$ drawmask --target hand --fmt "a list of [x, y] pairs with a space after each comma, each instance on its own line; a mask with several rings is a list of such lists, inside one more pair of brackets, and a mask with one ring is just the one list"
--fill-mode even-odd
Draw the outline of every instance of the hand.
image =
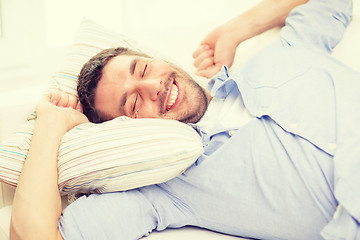
[[43, 98], [37, 106], [36, 111], [37, 115], [37, 119], [39, 119], [46, 122], [46, 124], [50, 124], [56, 128], [64, 134], [69, 130], [78, 125], [89, 121], [86, 116], [82, 112], [82, 108], [80, 103], [75, 96], [62, 91], [58, 91], [56, 92], [52, 92], [47, 96]]
[[238, 45], [238, 40], [234, 36], [233, 31], [237, 31], [235, 22], [231, 21], [218, 27], [208, 34], [197, 49], [193, 54], [194, 62], [194, 66], [197, 67], [197, 74], [205, 77], [209, 78], [213, 76], [218, 73], [223, 65], [225, 65], [230, 68], [234, 60], [236, 49]]

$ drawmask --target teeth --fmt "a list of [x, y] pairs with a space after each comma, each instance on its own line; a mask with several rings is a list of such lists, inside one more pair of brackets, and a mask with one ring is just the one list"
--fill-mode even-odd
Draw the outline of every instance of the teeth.
[[174, 84], [172, 85], [171, 94], [167, 108], [167, 110], [169, 110], [175, 102], [177, 98], [178, 94], [178, 89], [176, 85]]

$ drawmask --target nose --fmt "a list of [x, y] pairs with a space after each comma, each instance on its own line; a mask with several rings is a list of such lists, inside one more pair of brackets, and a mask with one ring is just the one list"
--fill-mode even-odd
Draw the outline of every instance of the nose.
[[163, 80], [160, 78], [149, 78], [145, 79], [141, 80], [143, 81], [138, 81], [138, 90], [144, 98], [148, 98], [153, 101], [157, 101], [159, 98], [164, 89], [163, 86]]

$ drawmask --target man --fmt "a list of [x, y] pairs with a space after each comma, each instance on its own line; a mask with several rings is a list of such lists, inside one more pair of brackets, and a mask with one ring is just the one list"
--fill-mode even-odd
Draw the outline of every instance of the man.
[[[281, 33], [280, 40], [266, 48], [231, 76], [225, 66], [210, 82], [211, 96], [200, 88], [189, 87], [191, 83], [177, 68], [164, 62], [140, 56], [120, 56], [109, 58], [92, 93], [94, 97], [87, 107], [93, 108], [101, 120], [107, 120], [122, 114], [134, 117], [154, 117], [171, 118], [191, 123], [203, 138], [204, 153], [190, 169], [180, 176], [165, 183], [124, 192], [81, 197], [67, 208], [61, 217], [59, 211], [48, 219], [53, 219], [49, 234], [61, 238], [53, 223], [60, 218], [59, 227], [63, 239], [138, 239], [152, 231], [191, 225], [202, 227], [233, 235], [262, 239], [360, 239], [360, 193], [356, 183], [360, 182], [359, 175], [359, 130], [356, 126], [360, 113], [360, 75], [330, 57], [331, 52], [341, 38], [351, 16], [351, 2], [313, 0], [291, 12]], [[217, 44], [225, 40], [222, 35], [210, 34], [198, 51], [194, 54], [200, 75], [219, 67]], [[25, 186], [42, 177], [50, 177], [33, 166], [42, 166], [36, 159], [40, 138], [45, 138], [45, 133], [39, 127], [32, 148], [32, 157], [27, 160], [18, 186], [19, 196], [32, 195]], [[50, 120], [46, 112], [55, 111], [46, 101], [38, 107], [43, 124]], [[21, 235], [22, 224], [14, 213], [13, 228], [14, 236]], [[61, 133], [84, 120], [71, 121], [65, 117], [66, 126], [61, 128]], [[42, 175], [35, 179], [27, 175], [32, 167]], [[204, 114], [190, 119], [198, 110], [205, 106]], [[20, 197], [15, 198], [14, 209], [22, 206]], [[196, 99], [186, 99], [190, 93], [196, 95]], [[56, 151], [46, 153], [55, 158]], [[72, 110], [57, 108], [55, 112]], [[49, 168], [55, 171], [53, 163]], [[232, 47], [237, 44], [224, 44]]]

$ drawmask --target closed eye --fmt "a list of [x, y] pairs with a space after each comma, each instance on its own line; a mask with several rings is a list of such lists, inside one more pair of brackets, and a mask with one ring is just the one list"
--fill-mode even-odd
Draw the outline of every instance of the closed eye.
[[140, 95], [141, 94], [137, 93], [135, 98], [134, 99], [133, 104], [131, 110], [132, 116], [130, 117], [134, 118], [137, 118], [138, 113], [141, 108], [141, 100], [142, 100]]
[[132, 108], [132, 111], [133, 115], [135, 113], [136, 105], [138, 100], [138, 96], [140, 95], [137, 94], [134, 101]]
[[145, 66], [141, 76], [141, 78], [143, 78], [145, 74], [148, 64], [145, 64]]

